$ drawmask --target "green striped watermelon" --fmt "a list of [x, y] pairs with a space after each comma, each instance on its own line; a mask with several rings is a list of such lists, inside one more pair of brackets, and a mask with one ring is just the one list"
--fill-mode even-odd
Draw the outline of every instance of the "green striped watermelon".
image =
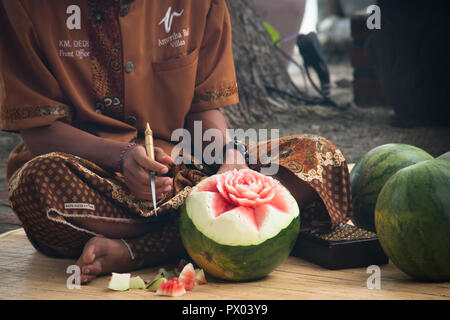
[[412, 277], [427, 281], [450, 281], [450, 164], [442, 160], [429, 160], [400, 170], [387, 181], [381, 191], [376, 204], [375, 217], [376, 230], [381, 244], [385, 252], [397, 267]]
[[413, 146], [404, 144], [386, 144], [375, 148], [368, 152], [355, 166], [350, 173], [350, 177], [352, 192], [353, 216], [352, 220], [355, 225], [371, 231], [375, 231], [374, 218], [374, 211], [377, 198], [382, 187], [391, 176], [401, 169], [423, 161], [433, 159], [433, 157], [423, 150]]
[[248, 169], [232, 171], [210, 177], [204, 180], [195, 186], [186, 200], [181, 212], [180, 225], [180, 232], [184, 247], [195, 262], [208, 273], [216, 277], [228, 280], [240, 281], [257, 279], [265, 276], [286, 259], [293, 247], [297, 238], [300, 226], [299, 206], [288, 190], [275, 180]]

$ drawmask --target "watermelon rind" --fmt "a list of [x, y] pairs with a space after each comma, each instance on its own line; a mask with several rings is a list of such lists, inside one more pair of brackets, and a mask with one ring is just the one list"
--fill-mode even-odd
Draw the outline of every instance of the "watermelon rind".
[[164, 278], [169, 278], [169, 275], [168, 271], [164, 268], [160, 268], [158, 271], [157, 275], [155, 276], [153, 280], [155, 280], [155, 279], [163, 277]]
[[130, 289], [145, 289], [145, 283], [143, 279], [139, 276], [135, 276], [137, 277], [131, 277], [130, 280]]
[[146, 288], [147, 290], [152, 292], [156, 292], [158, 288], [162, 282], [167, 281], [166, 278], [162, 277], [159, 277], [157, 278], [148, 284]]
[[195, 283], [196, 285], [200, 285], [207, 284], [207, 282], [204, 271], [203, 269], [195, 269], [196, 277]]
[[375, 219], [376, 229], [381, 246], [394, 264], [405, 273], [416, 279], [426, 281], [450, 281], [450, 164], [443, 160], [430, 160], [410, 166], [399, 171], [388, 180], [381, 191], [376, 204]]
[[362, 157], [353, 168], [350, 173], [350, 178], [352, 194], [352, 205], [353, 211], [352, 222], [357, 226], [375, 232], [376, 230], [374, 216], [376, 202], [379, 194], [386, 181], [399, 170], [417, 163], [433, 159], [433, 157], [425, 151], [417, 147], [405, 144], [399, 144], [393, 143], [379, 146], [371, 150]]
[[130, 289], [130, 282], [131, 274], [129, 273], [114, 273], [113, 271], [110, 281], [108, 285], [108, 288], [115, 291], [126, 291]]

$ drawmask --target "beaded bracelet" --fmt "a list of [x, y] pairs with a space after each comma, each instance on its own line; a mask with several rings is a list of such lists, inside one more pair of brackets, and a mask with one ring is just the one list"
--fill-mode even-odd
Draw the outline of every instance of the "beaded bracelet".
[[125, 159], [126, 154], [133, 148], [139, 146], [135, 143], [129, 143], [129, 144], [122, 148], [122, 149], [119, 156], [118, 166], [118, 172], [124, 173], [123, 172], [123, 163]]

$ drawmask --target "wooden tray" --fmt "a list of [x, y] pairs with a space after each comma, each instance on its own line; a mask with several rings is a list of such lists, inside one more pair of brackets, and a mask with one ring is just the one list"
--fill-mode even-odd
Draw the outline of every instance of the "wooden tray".
[[303, 259], [331, 270], [365, 267], [372, 265], [383, 265], [388, 263], [389, 261], [381, 246], [375, 233], [349, 225], [345, 225], [329, 234], [316, 234], [308, 232], [301, 232], [291, 255]]

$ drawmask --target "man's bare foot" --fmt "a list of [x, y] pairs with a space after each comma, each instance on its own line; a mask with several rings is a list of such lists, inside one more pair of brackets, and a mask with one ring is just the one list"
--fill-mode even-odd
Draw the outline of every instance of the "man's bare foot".
[[97, 276], [114, 272], [127, 272], [136, 268], [135, 264], [131, 258], [129, 251], [124, 242], [120, 240], [100, 237], [92, 237], [85, 245], [82, 253], [76, 264], [81, 268], [81, 283], [86, 283], [92, 280]]

